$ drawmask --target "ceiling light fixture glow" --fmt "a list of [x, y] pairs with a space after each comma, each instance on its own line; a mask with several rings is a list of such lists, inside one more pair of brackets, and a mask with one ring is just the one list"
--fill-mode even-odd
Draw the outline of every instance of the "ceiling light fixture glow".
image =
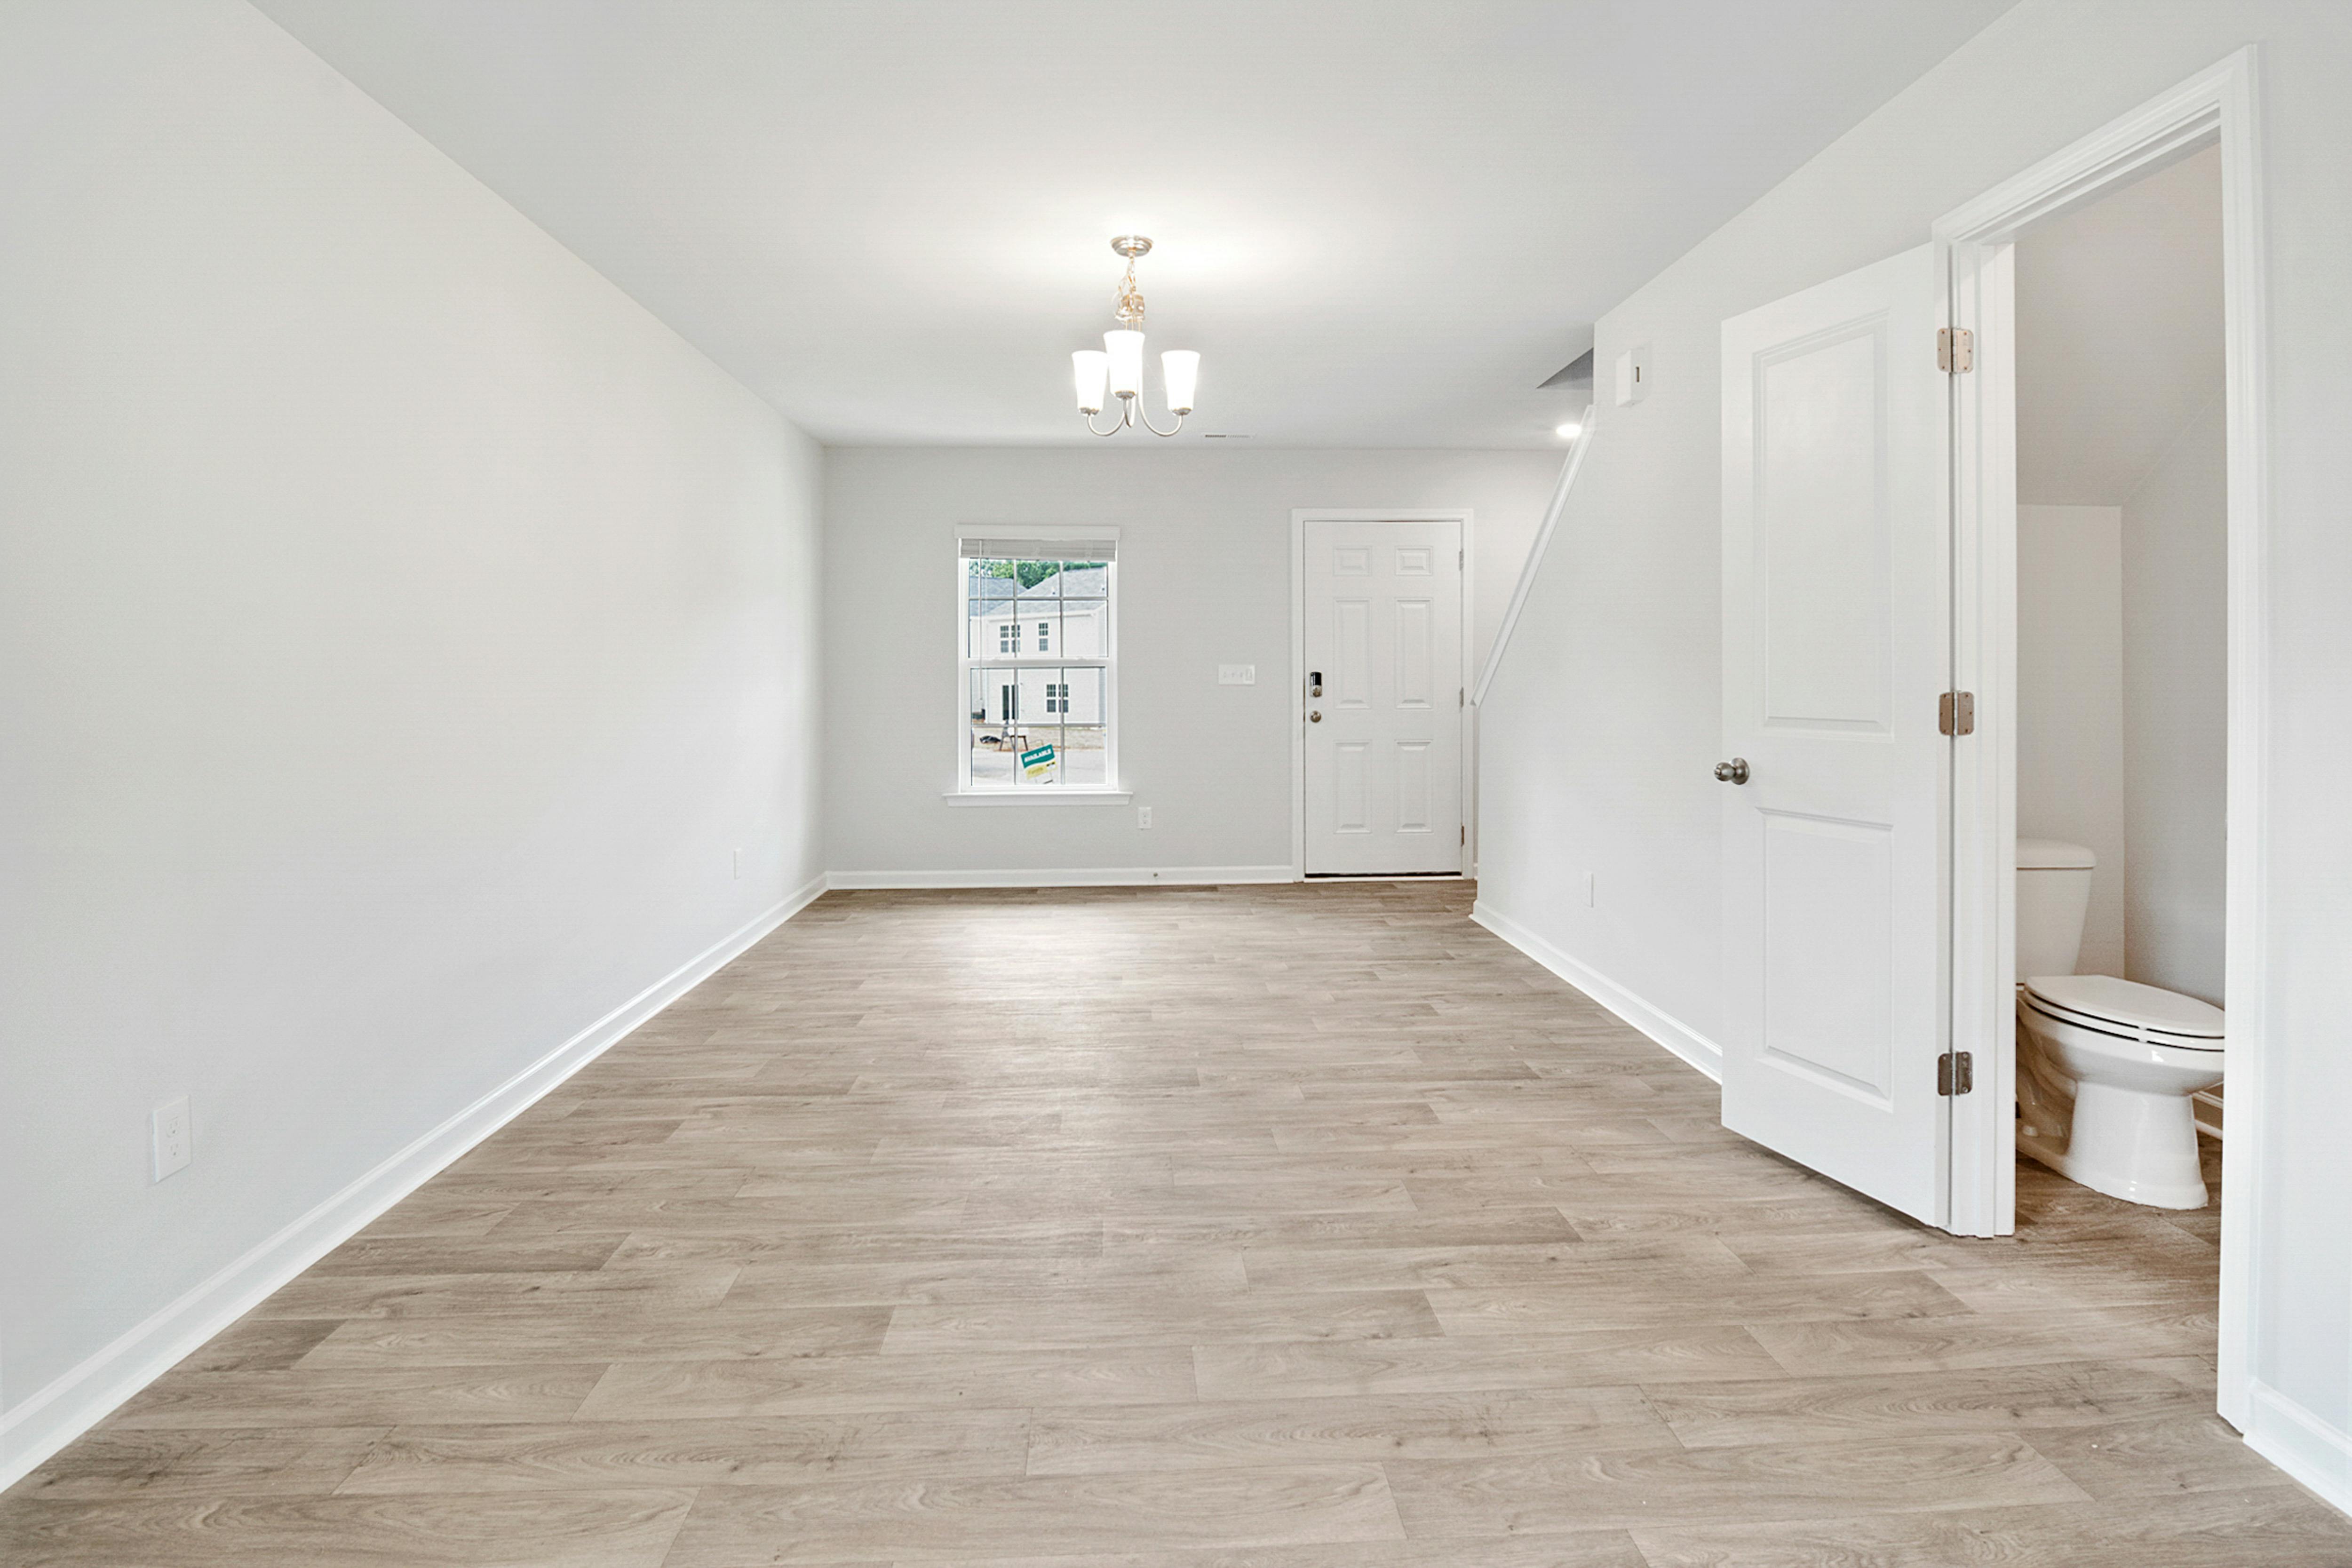
[[[1104, 350], [1076, 350], [1073, 354], [1073, 374], [1077, 407], [1093, 435], [1107, 437], [1138, 426], [1159, 437], [1172, 437], [1181, 429], [1183, 417], [1193, 411], [1200, 355], [1193, 351], [1168, 351], [1161, 355], [1165, 396], [1176, 424], [1164, 431], [1152, 424], [1141, 409], [1145, 305], [1135, 279], [1135, 261], [1153, 247], [1149, 237], [1125, 235], [1110, 241], [1114, 252], [1127, 258], [1127, 269], [1119, 286], [1115, 312], [1118, 326], [1104, 334]], [[1103, 409], [1106, 389], [1122, 403], [1115, 422], [1108, 429], [1096, 428], [1094, 416]]]
[[1556, 426], [1556, 435], [1562, 438], [1572, 439], [1580, 434], [1581, 427], [1580, 423], [1571, 421]]

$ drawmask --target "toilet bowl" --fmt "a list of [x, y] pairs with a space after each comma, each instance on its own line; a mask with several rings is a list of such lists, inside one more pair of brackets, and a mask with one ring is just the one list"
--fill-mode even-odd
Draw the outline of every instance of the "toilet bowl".
[[2207, 1201], [2190, 1097], [2223, 1079], [2226, 1015], [2200, 999], [2109, 976], [2074, 974], [2096, 858], [2081, 847], [2051, 840], [2021, 839], [2017, 844], [2018, 1032], [2019, 1149], [2039, 1163], [2092, 1189], [2133, 1203], [2178, 1209], [2201, 1208]]
[[2165, 1208], [2200, 1209], [2209, 1199], [2201, 1171], [2190, 1096], [2222, 1080], [2225, 1056], [2223, 1011], [2193, 998], [2105, 975], [2030, 977], [2019, 990], [2019, 1146], [2034, 1159], [2075, 1182], [2126, 1201]]

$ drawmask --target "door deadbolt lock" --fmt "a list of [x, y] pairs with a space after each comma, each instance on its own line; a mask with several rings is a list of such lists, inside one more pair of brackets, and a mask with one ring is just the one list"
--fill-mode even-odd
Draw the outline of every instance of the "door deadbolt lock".
[[1744, 785], [1751, 777], [1749, 765], [1744, 758], [1736, 757], [1727, 762], [1720, 763], [1714, 768], [1714, 775], [1718, 781], [1729, 783], [1736, 785]]
[[1320, 723], [1322, 716], [1318, 710], [1311, 710], [1308, 717], [1309, 722]]
[[1318, 699], [1323, 693], [1321, 675], [1319, 671], [1310, 672], [1308, 696]]

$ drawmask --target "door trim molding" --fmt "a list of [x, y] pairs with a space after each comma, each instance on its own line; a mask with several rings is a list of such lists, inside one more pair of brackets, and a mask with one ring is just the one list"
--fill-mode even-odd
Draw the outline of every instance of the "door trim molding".
[[1305, 700], [1304, 606], [1305, 579], [1304, 534], [1309, 521], [1337, 521], [1371, 524], [1456, 521], [1461, 527], [1462, 566], [1459, 576], [1462, 701], [1460, 705], [1460, 744], [1462, 843], [1457, 870], [1465, 877], [1473, 872], [1477, 840], [1475, 754], [1474, 707], [1468, 700], [1474, 647], [1475, 511], [1471, 509], [1390, 509], [1300, 508], [1291, 511], [1290, 571], [1290, 666], [1293, 710], [1291, 755], [1291, 880], [1305, 881], [1306, 803], [1305, 720], [1299, 709]]
[[2268, 1048], [2264, 802], [2268, 771], [2266, 313], [2256, 49], [2250, 45], [2062, 152], [1948, 213], [1933, 226], [1951, 324], [1976, 332], [1977, 371], [1957, 381], [1953, 404], [1955, 686], [1979, 693], [1978, 741], [1956, 748], [1953, 781], [1953, 1022], [1956, 1039], [1975, 1039], [1996, 1065], [1974, 1095], [1954, 1101], [1954, 1230], [2002, 1235], [2014, 1229], [2014, 1149], [2013, 871], [2015, 721], [2015, 445], [2011, 244], [2028, 224], [2092, 203], [2119, 184], [2211, 144], [2221, 148], [2227, 446], [2229, 709], [2225, 975], [2230, 1026], [2230, 1136], [2224, 1142], [2218, 1406], [2242, 1431], [2253, 1416], [2252, 1337], [2259, 1318], [2257, 1247], [2264, 1206], [2263, 1148]]

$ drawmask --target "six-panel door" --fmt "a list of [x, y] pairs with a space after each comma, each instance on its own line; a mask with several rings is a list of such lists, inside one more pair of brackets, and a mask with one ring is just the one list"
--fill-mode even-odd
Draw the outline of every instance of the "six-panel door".
[[1462, 861], [1462, 776], [1461, 524], [1452, 521], [1398, 522], [1308, 521], [1304, 530], [1306, 668], [1322, 676], [1322, 693], [1301, 692], [1306, 773], [1306, 870], [1310, 874], [1395, 874], [1458, 871]]

